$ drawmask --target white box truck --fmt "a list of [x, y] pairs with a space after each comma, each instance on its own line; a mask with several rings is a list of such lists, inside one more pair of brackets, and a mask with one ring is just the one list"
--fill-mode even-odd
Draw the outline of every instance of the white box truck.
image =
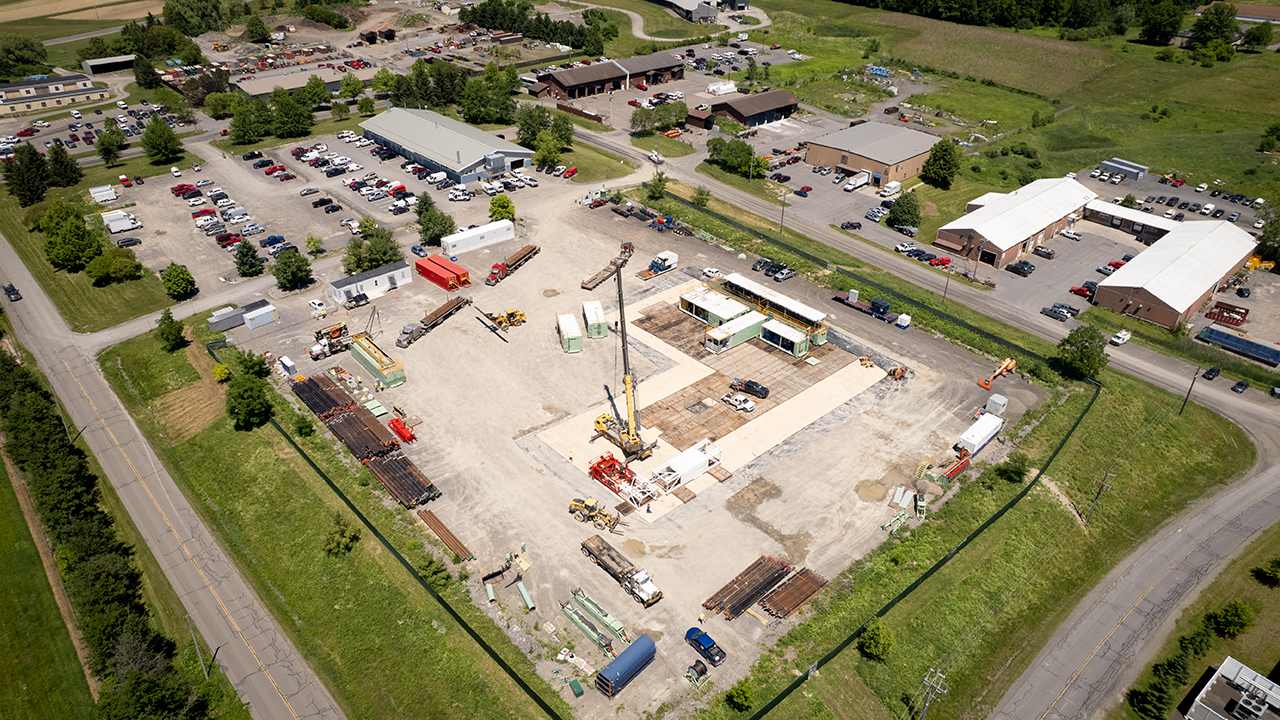
[[843, 187], [844, 192], [851, 192], [870, 183], [870, 173], [867, 171], [861, 171], [851, 176], [849, 180]]
[[886, 198], [898, 194], [901, 190], [901, 183], [897, 181], [891, 181], [883, 187], [879, 195]]

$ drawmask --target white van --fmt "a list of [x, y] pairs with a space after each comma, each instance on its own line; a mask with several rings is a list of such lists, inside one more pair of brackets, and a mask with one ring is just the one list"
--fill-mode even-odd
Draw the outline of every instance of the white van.
[[78, 119], [76, 120], [82, 119], [82, 115], [79, 111], [75, 110], [71, 110], [71, 115], [74, 119]]
[[1215, 205], [1211, 203], [1204, 205], [1200, 211], [1200, 215], [1210, 215], [1215, 209]]
[[121, 109], [127, 109], [128, 107], [127, 103], [121, 100], [117, 100], [116, 103], [117, 107]]
[[431, 185], [434, 185], [446, 179], [447, 175], [446, 173], [441, 171], [442, 172], [436, 172], [429, 175], [425, 178], [425, 182]]

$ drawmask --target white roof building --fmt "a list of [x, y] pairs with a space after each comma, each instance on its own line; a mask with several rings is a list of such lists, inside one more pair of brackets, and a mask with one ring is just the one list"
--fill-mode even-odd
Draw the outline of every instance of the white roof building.
[[1079, 211], [1090, 201], [1096, 199], [1097, 195], [1073, 179], [1066, 178], [1039, 179], [1010, 193], [988, 193], [970, 202], [967, 214], [941, 227], [940, 232], [973, 232], [1001, 251], [1007, 251], [1061, 220]]
[[1112, 202], [1101, 200], [1093, 200], [1086, 204], [1086, 210], [1143, 225], [1147, 227], [1160, 229], [1167, 233], [1183, 226], [1183, 222], [1164, 217], [1160, 214], [1153, 213], [1146, 213], [1137, 208], [1126, 208]]

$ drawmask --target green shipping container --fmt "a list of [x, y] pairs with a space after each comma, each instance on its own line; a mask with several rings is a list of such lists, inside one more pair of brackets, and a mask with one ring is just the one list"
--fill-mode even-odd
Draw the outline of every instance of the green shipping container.
[[557, 316], [558, 320], [558, 330], [560, 337], [563, 351], [566, 353], [577, 353], [582, 351], [583, 347], [583, 338], [576, 321], [575, 317], [571, 315], [563, 314]]
[[604, 338], [608, 336], [608, 327], [603, 310], [602, 305], [599, 301], [583, 301], [583, 314], [586, 324], [586, 334], [588, 338], [595, 339]]

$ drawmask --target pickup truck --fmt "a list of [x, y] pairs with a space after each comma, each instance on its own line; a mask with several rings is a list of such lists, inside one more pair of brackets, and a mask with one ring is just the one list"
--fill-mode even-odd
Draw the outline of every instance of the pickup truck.
[[756, 406], [754, 402], [741, 393], [728, 393], [721, 397], [721, 401], [740, 411], [753, 412]]
[[1112, 345], [1119, 346], [1128, 342], [1131, 338], [1132, 332], [1127, 330], [1123, 330], [1118, 332], [1110, 338], [1109, 343]]

